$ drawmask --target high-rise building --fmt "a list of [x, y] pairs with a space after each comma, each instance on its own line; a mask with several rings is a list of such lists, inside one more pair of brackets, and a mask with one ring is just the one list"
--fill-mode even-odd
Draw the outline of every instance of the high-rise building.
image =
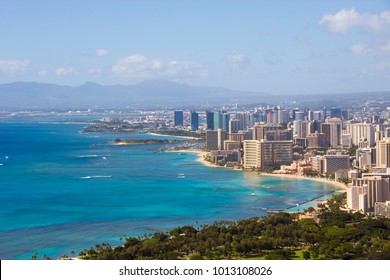
[[244, 153], [243, 162], [244, 168], [248, 169], [251, 168], [261, 168], [262, 166], [262, 145], [260, 141], [256, 140], [245, 140], [243, 143], [243, 147]]
[[284, 130], [272, 130], [266, 131], [266, 135], [265, 139], [268, 141], [278, 141], [282, 140], [285, 141], [292, 140], [293, 138], [293, 134], [291, 129], [286, 129]]
[[390, 200], [390, 187], [389, 178], [383, 178], [379, 176], [369, 176], [371, 177], [358, 178], [352, 180], [352, 186], [347, 191], [347, 204], [350, 209], [359, 210], [366, 212], [374, 212], [375, 202], [384, 202]]
[[207, 111], [206, 114], [206, 121], [207, 129], [210, 130], [214, 130], [214, 112]]
[[266, 133], [267, 131], [276, 130], [281, 130], [284, 128], [280, 125], [260, 123], [259, 124], [255, 124], [253, 127], [253, 135], [252, 139], [255, 140], [261, 140], [266, 139]]
[[339, 108], [332, 107], [330, 110], [330, 116], [328, 117], [333, 118], [340, 118], [342, 117], [341, 113], [341, 109]]
[[246, 140], [243, 142], [244, 154], [244, 168], [260, 168], [272, 166], [283, 165], [287, 165], [292, 163], [292, 151], [293, 141], [284, 141]]
[[230, 114], [226, 113], [223, 113], [222, 116], [222, 130], [228, 131], [229, 129]]
[[327, 140], [325, 134], [321, 133], [319, 133], [316, 131], [315, 133], [307, 135], [307, 146], [310, 148], [326, 148], [327, 146]]
[[207, 130], [206, 133], [206, 148], [210, 150], [222, 150], [224, 147], [224, 141], [227, 140], [227, 136], [228, 136], [227, 132], [220, 129], [216, 130]]
[[350, 161], [348, 155], [325, 155], [324, 158], [324, 173], [330, 175], [334, 174], [336, 171], [343, 170], [349, 170], [349, 165]]
[[331, 136], [330, 138], [331, 125], [328, 123], [322, 123], [321, 126], [321, 134], [322, 132], [325, 136], [326, 142], [326, 147], [329, 147], [330, 145], [330, 140]]
[[323, 156], [314, 156], [316, 157], [311, 157], [311, 161], [312, 169], [316, 171], [320, 174], [324, 174], [324, 160]]
[[175, 111], [174, 112], [174, 125], [177, 126], [183, 126], [183, 111], [179, 110]]
[[329, 130], [330, 128], [330, 146], [333, 148], [338, 148], [341, 144], [341, 136], [342, 122], [340, 118], [328, 118], [326, 122], [330, 124]]
[[197, 131], [199, 128], [199, 114], [196, 112], [191, 112], [191, 130], [193, 131]]
[[365, 170], [371, 170], [373, 163], [375, 163], [373, 153], [373, 149], [369, 148], [360, 148], [356, 150], [356, 162], [359, 168]]
[[379, 167], [386, 168], [390, 167], [390, 138], [383, 138], [383, 139], [377, 142], [376, 145], [376, 167]]
[[232, 119], [230, 120], [229, 121], [229, 130], [228, 128], [229, 133], [237, 133], [240, 129], [239, 130], [240, 126], [240, 121], [237, 119]]
[[327, 155], [323, 156], [319, 156], [313, 157], [311, 159], [312, 168], [317, 171], [321, 174], [330, 176], [341, 170], [349, 170], [349, 156], [345, 155]]
[[305, 120], [305, 115], [303, 111], [296, 111], [295, 114], [295, 120], [300, 121], [298, 120], [303, 121]]
[[306, 138], [308, 133], [308, 127], [309, 123], [308, 121], [296, 120], [293, 122], [294, 126], [294, 137], [297, 138]]
[[214, 130], [221, 129], [222, 129], [222, 113], [220, 112], [214, 112]]
[[224, 150], [235, 150], [240, 149], [241, 145], [242, 144], [238, 141], [233, 141], [227, 140], [225, 141], [224, 142]]
[[240, 122], [239, 123], [240, 129], [238, 130], [246, 130], [247, 128], [247, 114], [245, 113], [236, 113], [236, 120], [237, 118]]
[[341, 116], [343, 120], [348, 120], [350, 117], [349, 113], [349, 109], [345, 109], [341, 110]]
[[262, 140], [263, 148], [263, 163], [264, 167], [271, 166], [290, 165], [293, 161], [292, 154], [293, 141], [266, 141]]
[[322, 115], [322, 111], [314, 111], [313, 114], [313, 120], [316, 121], [323, 121], [324, 119]]
[[372, 124], [364, 123], [352, 123], [347, 126], [347, 130], [351, 136], [352, 140], [352, 143], [357, 146], [358, 146], [360, 141], [365, 140], [368, 142], [369, 146], [373, 146], [375, 142], [374, 126]]

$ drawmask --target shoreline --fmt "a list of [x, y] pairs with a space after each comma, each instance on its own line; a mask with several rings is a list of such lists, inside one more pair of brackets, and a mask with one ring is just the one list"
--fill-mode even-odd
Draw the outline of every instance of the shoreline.
[[[302, 175], [292, 174], [278, 174], [258, 173], [258, 175], [267, 177], [275, 177], [292, 179], [305, 180], [333, 185], [336, 189], [331, 193], [322, 195], [322, 196], [314, 198], [298, 205], [284, 210], [282, 212], [292, 213], [299, 212], [311, 206], [317, 209], [317, 205], [320, 203], [326, 203], [328, 198], [332, 196], [337, 193], [345, 193], [349, 187], [343, 183], [329, 180], [325, 178], [318, 178], [306, 177]], [[208, 167], [219, 168], [226, 168], [235, 171], [239, 171], [246, 172], [242, 169], [232, 168], [221, 166], [216, 165], [208, 161], [206, 161], [204, 157], [208, 152], [200, 150], [196, 150], [198, 158], [195, 160]]]
[[[284, 178], [304, 180], [308, 180], [323, 183], [330, 184], [336, 187], [342, 189], [335, 192], [344, 192], [349, 188], [345, 184], [340, 182], [329, 180], [325, 178], [312, 177], [308, 177], [301, 175], [294, 174], [272, 173], [258, 173], [258, 175], [265, 176]], [[251, 172], [244, 169], [240, 169], [221, 166], [216, 165], [206, 160], [205, 160], [204, 156], [208, 154], [206, 151], [197, 149], [189, 150], [182, 149], [180, 150], [170, 150], [164, 152], [179, 152], [177, 153], [191, 152], [196, 153], [197, 157], [196, 161], [201, 163], [206, 166], [216, 168], [223, 168], [236, 171]]]
[[145, 133], [151, 135], [155, 136], [176, 137], [187, 139], [195, 140], [199, 140], [202, 139], [197, 137], [185, 136], [173, 135], [161, 134], [149, 132]]
[[[345, 184], [340, 182], [329, 180], [325, 178], [307, 177], [306, 177], [302, 175], [295, 174], [271, 173], [258, 173], [258, 175], [265, 176], [277, 177], [282, 178], [298, 179], [302, 179], [314, 181], [318, 182], [323, 183], [331, 184], [337, 187], [341, 188], [346, 191], [348, 188]], [[253, 172], [251, 171], [245, 171], [245, 169], [239, 169], [221, 166], [216, 165], [210, 162], [205, 160], [204, 157], [208, 152], [202, 151], [197, 152], [198, 158], [199, 159], [195, 160], [206, 166], [218, 168], [226, 168], [232, 170], [237, 170], [247, 172]]]

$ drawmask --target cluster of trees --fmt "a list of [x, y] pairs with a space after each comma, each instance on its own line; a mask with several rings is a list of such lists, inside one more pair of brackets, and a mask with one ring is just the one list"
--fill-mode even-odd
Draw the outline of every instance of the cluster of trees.
[[150, 236], [145, 235], [137, 238], [132, 237], [126, 238], [124, 245], [113, 247], [108, 244], [100, 244], [80, 252], [79, 257], [83, 259], [214, 259], [294, 259], [298, 255], [306, 259], [390, 259], [390, 219], [376, 219], [357, 213], [353, 213], [341, 210], [345, 203], [345, 194], [335, 196], [325, 204], [319, 204], [317, 210], [310, 208], [305, 212], [316, 212], [318, 219], [308, 218], [300, 218], [300, 214], [278, 213], [271, 216], [260, 218], [256, 217], [238, 221], [220, 221], [212, 224], [197, 227], [189, 226], [178, 227], [167, 233], [157, 232]]
[[205, 140], [206, 136], [204, 131], [188, 131], [180, 129], [174, 129], [170, 130], [153, 130], [149, 132], [165, 135], [174, 136], [178, 136], [191, 137], [200, 138], [200, 140]]

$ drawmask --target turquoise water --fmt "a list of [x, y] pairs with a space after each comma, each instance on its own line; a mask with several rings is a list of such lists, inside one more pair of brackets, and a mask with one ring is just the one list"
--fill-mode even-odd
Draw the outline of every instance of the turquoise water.
[[114, 138], [157, 138], [146, 134], [129, 135], [97, 133], [81, 134], [82, 124], [67, 124], [33, 121], [9, 121], [0, 123], [0, 259], [29, 259], [37, 251], [41, 257], [44, 253], [54, 258], [72, 251], [78, 252], [100, 242], [109, 242], [114, 245], [120, 244], [119, 238], [124, 235], [137, 236], [155, 229], [168, 230], [179, 225], [199, 225], [222, 219], [238, 219], [266, 215], [262, 208], [273, 209], [286, 209], [314, 198], [332, 193], [335, 189], [331, 185], [303, 180], [259, 176], [255, 174], [205, 166], [196, 161], [197, 157], [194, 153], [180, 154], [160, 151], [162, 145], [145, 145], [113, 146]]

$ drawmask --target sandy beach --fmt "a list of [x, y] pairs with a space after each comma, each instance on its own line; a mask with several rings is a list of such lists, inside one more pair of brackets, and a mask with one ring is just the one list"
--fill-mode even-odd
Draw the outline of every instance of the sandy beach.
[[[322, 178], [306, 177], [301, 175], [293, 174], [277, 174], [261, 173], [258, 175], [265, 176], [270, 176], [283, 178], [296, 179], [302, 179], [314, 181], [329, 184], [331, 184], [346, 191], [348, 187], [346, 187], [344, 183], [339, 182], [326, 179], [327, 178]], [[209, 153], [201, 150], [194, 150], [192, 151], [197, 152], [198, 159], [196, 160], [206, 166], [217, 168], [228, 168], [223, 166], [218, 166], [206, 160], [205, 160], [204, 156], [208, 154]], [[230, 168], [229, 169], [238, 171], [242, 171], [242, 169]]]

